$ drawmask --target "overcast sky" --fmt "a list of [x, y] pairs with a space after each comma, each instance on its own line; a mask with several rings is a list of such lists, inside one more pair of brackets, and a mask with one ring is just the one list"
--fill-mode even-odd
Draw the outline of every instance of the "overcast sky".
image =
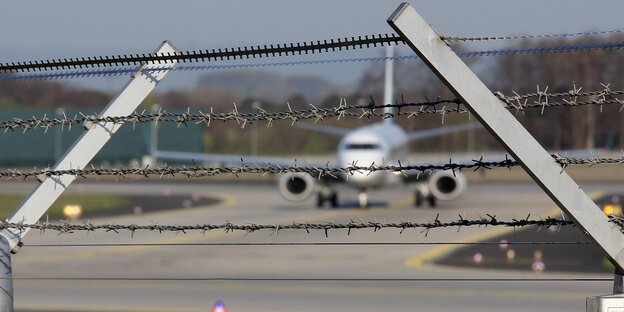
[[[288, 42], [342, 37], [354, 35], [392, 32], [385, 21], [401, 1], [389, 0], [169, 0], [101, 0], [5, 1], [0, 6], [0, 62], [138, 52], [151, 52], [164, 39], [170, 40], [181, 50], [233, 47], [258, 44]], [[618, 0], [435, 0], [412, 0], [411, 4], [433, 25], [443, 34], [460, 35], [538, 34], [623, 28], [621, 14], [624, 8], [624, 1]], [[347, 65], [303, 66], [276, 69], [286, 73], [315, 74], [345, 84], [352, 83], [366, 64]], [[116, 85], [114, 79], [94, 80], [103, 87]], [[378, 50], [358, 52], [357, 56], [377, 56], [382, 53]], [[182, 79], [178, 76], [169, 86], [188, 84], [190, 78]], [[347, 53], [323, 54], [321, 58], [350, 57]], [[272, 62], [289, 58], [263, 60]]]

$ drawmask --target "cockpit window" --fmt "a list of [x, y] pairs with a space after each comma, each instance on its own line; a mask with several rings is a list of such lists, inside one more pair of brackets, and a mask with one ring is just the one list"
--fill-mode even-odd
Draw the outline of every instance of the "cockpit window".
[[367, 143], [363, 143], [357, 144], [353, 143], [355, 144], [346, 144], [345, 149], [350, 150], [369, 150], [378, 149], [381, 147], [377, 144]]

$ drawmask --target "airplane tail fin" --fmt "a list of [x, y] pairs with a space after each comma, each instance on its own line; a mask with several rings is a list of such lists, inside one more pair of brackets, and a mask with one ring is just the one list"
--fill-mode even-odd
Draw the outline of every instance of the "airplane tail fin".
[[[394, 54], [393, 51], [393, 46], [392, 45], [386, 47], [385, 73], [384, 95], [384, 99], [383, 104], [391, 104], [393, 101], [393, 91], [394, 87], [393, 80], [393, 60], [392, 58]], [[394, 108], [389, 107], [384, 108], [384, 113], [390, 113], [394, 112]], [[383, 121], [386, 123], [394, 123], [394, 118], [388, 118]]]

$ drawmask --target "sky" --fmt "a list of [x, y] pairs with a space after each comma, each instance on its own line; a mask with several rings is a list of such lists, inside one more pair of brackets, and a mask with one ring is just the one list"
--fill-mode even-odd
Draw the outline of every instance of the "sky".
[[[388, 0], [162, 0], [115, 0], [99, 1], [71, 0], [5, 1], [0, 6], [0, 62], [5, 62], [85, 56], [151, 52], [164, 40], [170, 40], [179, 50], [209, 49], [275, 43], [283, 43], [392, 32], [386, 20], [402, 1]], [[481, 35], [538, 34], [616, 29], [623, 29], [621, 14], [624, 4], [622, 0], [524, 0], [520, 1], [500, 0], [413, 0], [409, 3], [443, 35]], [[342, 64], [338, 65], [281, 67], [271, 69], [287, 74], [317, 75], [344, 85], [353, 85], [367, 64]], [[192, 88], [199, 74], [173, 73], [163, 82], [164, 88]], [[93, 87], [113, 89], [128, 78], [89, 78], [73, 82]], [[324, 59], [383, 55], [381, 49], [368, 49], [362, 51], [323, 54], [312, 58]], [[263, 62], [305, 59], [297, 57], [265, 58]], [[490, 44], [473, 45], [475, 50], [494, 47]], [[408, 49], [402, 49], [398, 54], [412, 54]]]

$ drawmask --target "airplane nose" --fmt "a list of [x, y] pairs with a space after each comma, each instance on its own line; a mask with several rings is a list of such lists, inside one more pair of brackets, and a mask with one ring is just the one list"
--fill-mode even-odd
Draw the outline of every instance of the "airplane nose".
[[382, 179], [382, 172], [372, 172], [367, 170], [363, 170], [365, 171], [354, 172], [349, 176], [349, 180], [353, 183], [363, 188], [370, 187], [374, 186], [380, 183]]
[[[360, 188], [365, 188], [372, 187], [381, 183], [383, 179], [383, 172], [379, 171], [359, 170], [361, 171], [355, 171], [348, 175], [348, 182], [353, 184]], [[371, 164], [382, 165], [382, 159], [375, 159], [378, 157], [364, 157], [360, 153], [357, 158], [351, 159], [347, 157], [342, 158], [341, 167], [347, 167], [352, 166], [355, 160], [357, 159], [356, 166], [361, 167], [367, 167], [371, 165]]]

